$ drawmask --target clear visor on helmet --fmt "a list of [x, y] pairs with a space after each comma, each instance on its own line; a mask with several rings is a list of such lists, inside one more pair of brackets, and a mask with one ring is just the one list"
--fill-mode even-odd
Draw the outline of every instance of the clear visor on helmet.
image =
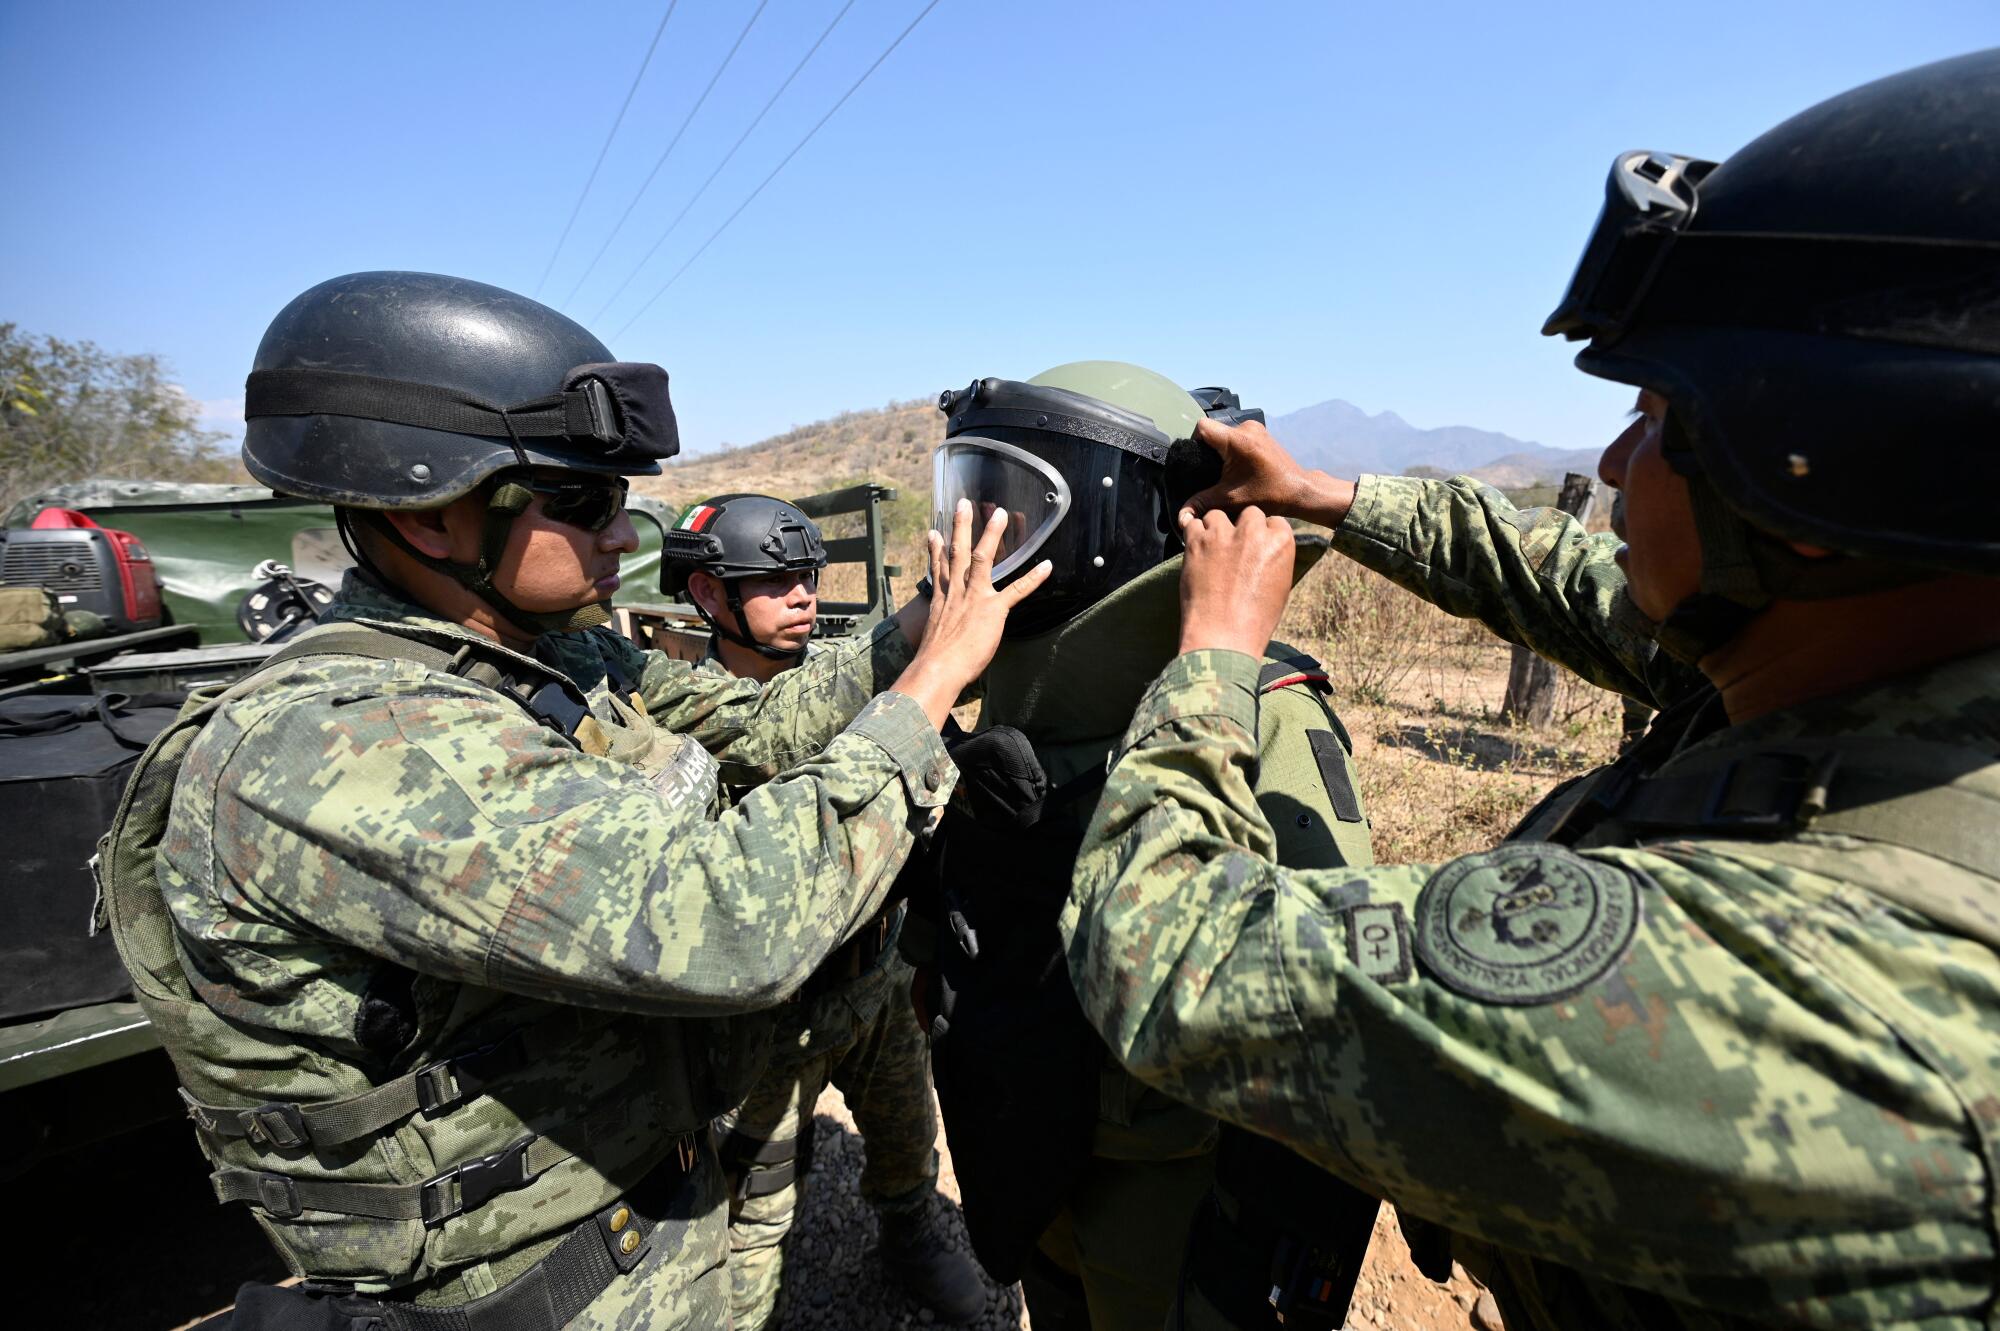
[[949, 539], [953, 514], [960, 498], [972, 502], [974, 538], [982, 533], [995, 508], [1005, 509], [1007, 517], [992, 577], [997, 582], [1025, 564], [1037, 552], [1071, 507], [1070, 487], [1057, 471], [1029, 452], [1001, 441], [969, 436], [946, 441], [934, 454], [933, 473], [934, 527]]

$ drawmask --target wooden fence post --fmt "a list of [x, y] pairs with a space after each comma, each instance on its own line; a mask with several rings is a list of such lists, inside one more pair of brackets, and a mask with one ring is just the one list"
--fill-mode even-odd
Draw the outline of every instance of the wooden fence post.
[[[1512, 650], [1507, 689], [1500, 716], [1501, 721], [1520, 722], [1536, 728], [1546, 727], [1553, 722], [1557, 681], [1556, 666], [1522, 646], [1516, 645]], [[1593, 484], [1590, 477], [1575, 473], [1567, 473], [1556, 506], [1581, 522], [1587, 520], [1593, 496]]]

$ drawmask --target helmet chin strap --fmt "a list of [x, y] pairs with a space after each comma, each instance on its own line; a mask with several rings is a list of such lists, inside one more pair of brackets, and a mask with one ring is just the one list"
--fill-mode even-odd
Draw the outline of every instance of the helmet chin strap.
[[578, 631], [610, 622], [610, 600], [598, 600], [568, 611], [534, 612], [521, 609], [501, 593], [491, 582], [505, 552], [512, 523], [532, 501], [533, 492], [515, 482], [502, 482], [488, 498], [483, 525], [480, 557], [476, 565], [436, 558], [416, 549], [389, 520], [382, 519], [377, 526], [402, 553], [427, 568], [448, 577], [481, 599], [514, 626], [536, 638], [548, 633]]
[[1663, 455], [1687, 483], [1701, 559], [1700, 589], [1680, 603], [1652, 629], [1654, 638], [1668, 654], [1693, 665], [1732, 639], [1773, 601], [1831, 599], [1902, 586], [1937, 576], [1935, 571], [1834, 555], [1815, 558], [1798, 553], [1781, 540], [1751, 525], [1726, 503], [1701, 468], [1685, 430], [1670, 410], [1664, 423]]
[[[806, 654], [806, 647], [793, 651], [776, 648], [756, 640], [746, 633], [725, 625], [709, 613], [697, 598], [691, 598], [698, 614], [714, 633], [728, 641], [748, 649], [769, 660], [802, 663]], [[740, 589], [734, 579], [717, 579], [723, 586], [727, 602], [737, 624], [747, 630], [747, 617], [744, 610]]]

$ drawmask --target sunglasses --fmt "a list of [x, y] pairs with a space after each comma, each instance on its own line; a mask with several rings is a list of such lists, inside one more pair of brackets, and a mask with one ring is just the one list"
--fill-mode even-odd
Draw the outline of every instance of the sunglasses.
[[599, 480], [549, 480], [523, 479], [516, 482], [543, 499], [541, 513], [549, 519], [595, 533], [606, 529], [625, 508], [628, 484], [621, 476]]

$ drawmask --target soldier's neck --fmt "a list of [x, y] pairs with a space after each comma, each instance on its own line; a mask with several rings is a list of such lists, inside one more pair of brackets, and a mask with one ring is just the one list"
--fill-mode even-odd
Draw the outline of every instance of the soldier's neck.
[[1721, 648], [1701, 660], [1701, 670], [1719, 690], [1732, 723], [1739, 724], [1774, 711], [1886, 681], [1964, 655], [2000, 647], [2000, 579], [1951, 574], [1917, 584], [1833, 600], [1776, 602]]
[[495, 608], [454, 580], [408, 560], [398, 559], [385, 571], [393, 583], [386, 589], [405, 598], [440, 619], [478, 634], [516, 652], [533, 656], [536, 638], [499, 614]]
[[719, 636], [715, 638], [719, 658], [733, 676], [755, 679], [760, 683], [766, 683], [796, 662], [791, 659], [773, 659]]

